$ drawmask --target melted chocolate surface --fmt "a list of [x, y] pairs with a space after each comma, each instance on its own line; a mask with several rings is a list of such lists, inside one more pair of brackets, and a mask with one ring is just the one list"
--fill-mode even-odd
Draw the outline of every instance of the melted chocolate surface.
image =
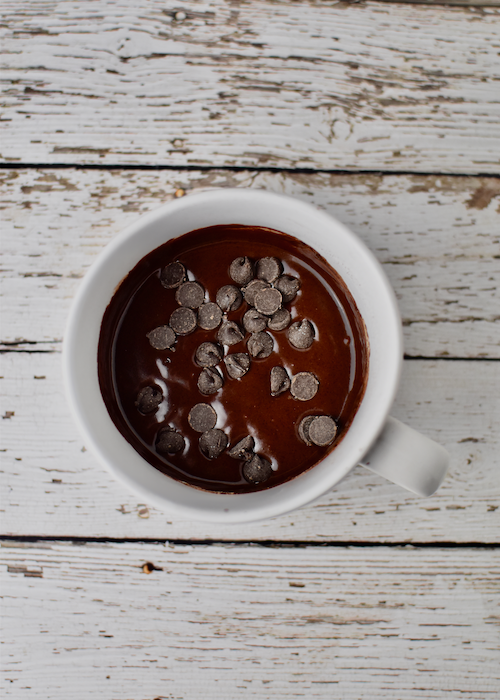
[[[364, 324], [353, 299], [340, 277], [323, 258], [305, 243], [275, 230], [239, 225], [225, 225], [199, 229], [164, 244], [144, 257], [120, 284], [103, 317], [98, 349], [98, 372], [101, 391], [110, 416], [120, 432], [144, 459], [160, 471], [178, 480], [208, 491], [241, 493], [269, 488], [290, 480], [323, 459], [341, 440], [354, 417], [364, 394], [368, 372], [368, 344]], [[265, 359], [252, 358], [249, 371], [239, 379], [230, 378], [223, 361], [216, 367], [224, 378], [224, 386], [215, 394], [207, 396], [200, 393], [197, 382], [201, 369], [194, 361], [196, 349], [204, 342], [217, 342], [217, 331], [198, 328], [191, 334], [177, 337], [174, 349], [158, 350], [152, 347], [147, 336], [153, 329], [167, 324], [171, 314], [178, 306], [174, 289], [166, 289], [160, 282], [161, 271], [169, 262], [180, 261], [189, 273], [189, 279], [199, 281], [206, 290], [205, 301], [215, 301], [217, 292], [223, 285], [236, 284], [229, 275], [231, 261], [245, 255], [255, 262], [263, 257], [275, 257], [282, 261], [285, 273], [299, 278], [301, 286], [295, 298], [283, 306], [291, 312], [293, 322], [308, 318], [315, 328], [315, 338], [310, 349], [300, 350], [290, 344], [286, 331], [265, 330], [274, 338], [274, 351]], [[217, 414], [217, 427], [225, 432], [229, 440], [228, 449], [215, 459], [209, 459], [201, 453], [198, 442], [200, 435], [189, 425], [188, 416], [193, 406], [202, 402], [211, 404]], [[255, 451], [271, 462], [273, 469], [271, 477], [259, 484], [249, 484], [242, 476], [243, 463], [228, 456], [228, 450], [248, 434], [255, 438]], [[285, 367], [290, 377], [300, 372], [311, 372], [319, 379], [319, 388], [313, 399], [306, 401], [295, 400], [289, 391], [271, 396], [270, 371], [277, 365]], [[298, 425], [305, 416], [322, 414], [332, 416], [339, 426], [335, 443], [326, 447], [308, 446], [299, 438]], [[159, 431], [170, 424], [185, 438], [185, 449], [180, 453], [164, 456], [156, 453], [155, 444]], [[146, 386], [160, 387], [164, 398], [155, 413], [142, 414], [134, 404], [138, 394]], [[250, 307], [244, 301], [239, 309], [227, 312], [227, 319], [238, 323], [243, 330], [242, 317]], [[251, 335], [243, 331], [246, 339], [230, 347], [224, 346], [224, 354], [248, 352], [246, 344]]]

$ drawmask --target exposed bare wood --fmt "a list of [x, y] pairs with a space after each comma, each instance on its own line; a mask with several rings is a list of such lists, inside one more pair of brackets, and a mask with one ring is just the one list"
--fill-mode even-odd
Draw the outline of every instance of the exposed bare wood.
[[4, 228], [2, 266], [3, 305], [6, 316], [2, 330], [3, 347], [12, 350], [36, 349], [59, 350], [68, 309], [80, 280], [103, 246], [139, 215], [173, 198], [179, 188], [189, 195], [208, 187], [252, 187], [287, 193], [328, 211], [356, 231], [381, 261], [399, 297], [404, 326], [406, 352], [413, 356], [500, 357], [500, 235], [500, 180], [493, 178], [304, 174], [209, 171], [203, 172], [86, 171], [66, 170], [28, 170], [1, 172]]
[[59, 355], [11, 353], [3, 357], [0, 385], [3, 445], [1, 480], [5, 513], [3, 520], [3, 534], [49, 536], [159, 538], [245, 540], [277, 540], [407, 542], [498, 542], [500, 486], [498, 475], [500, 467], [500, 397], [494, 387], [500, 386], [500, 364], [496, 362], [409, 361], [405, 363], [403, 380], [392, 414], [443, 444], [451, 454], [450, 472], [438, 493], [430, 499], [417, 498], [368, 471], [358, 468], [335, 489], [316, 503], [292, 514], [252, 526], [228, 527], [185, 522], [154, 509], [128, 492], [107, 473], [86, 449], [67, 410], [60, 374]]
[[160, 0], [131, 4], [126, 2], [43, 3], [25, 0], [4, 3], [2, 34], [5, 60], [3, 104], [8, 136], [1, 145], [4, 162], [205, 165], [235, 165], [269, 167], [477, 173], [499, 173], [500, 104], [498, 100], [500, 13], [495, 7], [453, 7], [388, 3], [287, 2], [282, 0], [183, 2]]

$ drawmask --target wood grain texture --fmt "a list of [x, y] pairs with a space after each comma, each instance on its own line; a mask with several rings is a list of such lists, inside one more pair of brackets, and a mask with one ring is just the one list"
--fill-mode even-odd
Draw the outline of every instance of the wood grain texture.
[[140, 539], [325, 541], [422, 542], [499, 542], [500, 520], [500, 436], [498, 432], [500, 417], [500, 362], [405, 361], [402, 384], [392, 414], [444, 445], [452, 455], [450, 471], [439, 491], [430, 499], [418, 498], [360, 467], [355, 469], [344, 481], [314, 504], [282, 517], [249, 526], [222, 526], [188, 522], [156, 510], [127, 491], [101, 467], [85, 448], [66, 406], [60, 372], [60, 355], [53, 353], [9, 353], [2, 357], [0, 412], [2, 433], [2, 533], [14, 535], [136, 538]]
[[270, 549], [259, 547], [189, 547], [127, 544], [74, 546], [55, 543], [19, 545], [8, 541], [1, 551], [2, 589], [5, 597], [4, 624], [10, 643], [3, 656], [4, 698], [58, 700], [79, 699], [124, 700], [130, 698], [182, 699], [285, 698], [342, 698], [346, 700], [419, 700], [497, 698], [500, 679], [499, 650], [499, 595], [500, 559], [498, 551], [397, 548], [342, 548]]
[[5, 318], [1, 332], [3, 348], [59, 350], [67, 314], [79, 281], [105, 245], [128, 224], [135, 222], [138, 216], [173, 198], [179, 187], [189, 194], [211, 187], [253, 187], [284, 193], [308, 202], [329, 212], [355, 231], [380, 260], [396, 292], [403, 317], [406, 354], [414, 356], [500, 358], [500, 178], [304, 174], [212, 171], [204, 172], [159, 171], [27, 170], [0, 172], [2, 188], [3, 249], [0, 280]]
[[424, 4], [429, 5], [448, 6], [471, 7], [500, 7], [500, 3], [499, 0], [380, 0], [383, 2], [393, 3]]
[[[500, 100], [500, 0], [469, 0], [349, 3], [320, 0], [166, 0], [50, 2], [43, 0], [4, 0], [0, 28], [3, 55], [0, 163], [118, 166], [115, 170], [35, 169], [1, 171], [3, 227], [0, 290], [3, 317], [0, 350], [0, 510], [3, 533], [42, 541], [4, 541], [0, 549], [2, 603], [2, 698], [46, 700], [157, 700], [321, 698], [349, 700], [432, 700], [497, 698], [500, 685], [500, 559], [498, 550], [500, 518], [500, 178], [397, 175], [399, 173], [499, 174]], [[141, 214], [170, 199], [179, 188], [189, 195], [209, 187], [260, 187], [298, 197], [330, 212], [357, 232], [381, 262], [397, 294], [403, 318], [407, 355], [422, 358], [407, 361], [393, 414], [446, 446], [451, 455], [451, 471], [435, 497], [421, 500], [359, 467], [324, 498], [290, 515], [250, 526], [228, 528], [173, 519], [126, 492], [88, 453], [65, 406], [59, 354], [65, 320], [78, 283], [105, 244]], [[125, 165], [166, 165], [170, 171], [119, 170]], [[394, 176], [313, 172], [318, 171], [388, 171]], [[85, 543], [89, 538], [116, 539], [125, 543]], [[79, 538], [78, 545], [52, 541], [56, 538]]]
[[11, 0], [3, 3], [2, 38], [5, 62], [2, 120], [9, 136], [2, 141], [3, 162], [197, 165], [437, 172], [499, 173], [500, 103], [498, 99], [500, 16], [497, 7], [452, 7], [381, 3], [329, 3], [306, 0], [292, 3], [281, 0], [210, 0], [203, 2], [168, 0], [62, 3]]

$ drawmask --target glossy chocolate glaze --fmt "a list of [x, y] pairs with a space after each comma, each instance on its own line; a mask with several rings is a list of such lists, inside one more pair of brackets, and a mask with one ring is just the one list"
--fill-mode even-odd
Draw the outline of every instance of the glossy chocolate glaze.
[[[149, 463], [171, 477], [209, 491], [242, 493], [272, 487], [289, 480], [316, 464], [338, 444], [354, 417], [364, 394], [368, 371], [368, 344], [364, 325], [353, 299], [340, 278], [325, 260], [307, 245], [288, 235], [269, 229], [236, 225], [226, 225], [200, 229], [166, 243], [143, 258], [119, 286], [103, 317], [98, 352], [98, 369], [101, 392], [111, 417], [120, 432]], [[229, 264], [239, 256], [247, 256], [254, 261], [266, 256], [277, 256], [284, 264], [284, 272], [300, 278], [301, 287], [295, 299], [286, 305], [294, 320], [309, 319], [315, 327], [316, 337], [311, 348], [299, 351], [288, 342], [286, 331], [269, 331], [275, 340], [275, 349], [267, 359], [252, 359], [250, 370], [240, 379], [230, 379], [222, 362], [218, 367], [226, 382], [216, 395], [204, 396], [197, 389], [197, 380], [201, 369], [193, 362], [196, 349], [204, 341], [216, 342], [216, 331], [197, 330], [188, 336], [177, 338], [175, 350], [153, 350], [146, 336], [152, 329], [168, 323], [171, 312], [176, 308], [175, 289], [164, 289], [159, 278], [161, 269], [173, 261], [181, 261], [190, 273], [189, 277], [202, 283], [207, 291], [205, 300], [215, 301], [216, 293], [221, 286], [234, 283], [229, 276]], [[198, 447], [199, 435], [188, 424], [188, 413], [199, 402], [211, 403], [218, 415], [217, 427], [226, 431], [231, 446], [250, 433], [256, 440], [255, 450], [272, 462], [274, 470], [270, 480], [257, 485], [248, 484], [242, 477], [242, 464], [224, 454], [212, 461], [203, 456]], [[290, 376], [303, 371], [313, 372], [321, 383], [315, 398], [304, 402], [293, 399], [289, 391], [273, 398], [270, 392], [270, 370], [275, 365], [285, 366]], [[306, 446], [298, 437], [297, 428], [303, 416], [325, 414], [333, 416], [340, 426], [334, 444], [327, 447]], [[185, 452], [164, 458], [155, 452], [155, 441], [158, 431], [167, 425], [175, 427], [186, 439]], [[148, 385], [157, 385], [163, 390], [164, 400], [156, 414], [142, 415], [134, 405], [139, 390]], [[244, 301], [238, 310], [227, 314], [228, 319], [239, 323], [248, 307]], [[246, 352], [247, 333], [244, 341], [225, 349], [225, 353]]]

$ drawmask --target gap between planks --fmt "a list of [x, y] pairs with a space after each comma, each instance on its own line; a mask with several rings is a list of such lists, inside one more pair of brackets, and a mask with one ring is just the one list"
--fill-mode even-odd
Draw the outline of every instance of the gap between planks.
[[269, 549], [302, 549], [312, 547], [343, 549], [347, 547], [352, 548], [388, 548], [429, 549], [482, 549], [493, 550], [500, 549], [500, 542], [487, 542], [467, 541], [463, 542], [443, 541], [429, 542], [421, 541], [406, 541], [385, 542], [346, 540], [333, 542], [309, 540], [279, 540], [221, 539], [137, 538], [56, 536], [4, 535], [0, 534], [0, 545], [9, 543], [13, 545], [55, 543], [78, 545], [95, 544], [111, 544], [158, 545], [205, 547], [213, 546], [218, 547], [252, 547], [257, 546]]
[[317, 174], [347, 176], [371, 175], [383, 177], [395, 176], [410, 177], [424, 177], [471, 178], [476, 177], [494, 179], [500, 178], [500, 168], [498, 173], [484, 172], [451, 172], [407, 170], [364, 169], [316, 168], [298, 167], [246, 166], [230, 165], [212, 166], [177, 164], [94, 164], [64, 163], [40, 163], [32, 162], [4, 163], [0, 162], [0, 170], [59, 170], [134, 171], [171, 171], [211, 173], [215, 171], [241, 173], [255, 172], [261, 174], [271, 174], [312, 175]]
[[[46, 341], [33, 341], [24, 339], [20, 339], [14, 342], [0, 340], [0, 355], [12, 353], [23, 354], [61, 354], [62, 350], [53, 348], [40, 348], [36, 347], [30, 348], [25, 345], [32, 346], [45, 345], [45, 344], [62, 346], [62, 339], [53, 339]], [[500, 358], [490, 357], [443, 356], [419, 355], [410, 355], [404, 354], [404, 361], [427, 361], [432, 362], [436, 361], [453, 362], [499, 362]]]
[[[50, 344], [56, 344], [62, 347], [62, 340], [58, 339], [54, 339], [40, 342], [21, 339], [15, 342], [0, 341], [0, 355], [9, 353], [40, 354], [60, 354], [62, 351], [58, 349], [48, 348], [47, 349], [34, 347], [39, 345]], [[436, 361], [453, 362], [499, 362], [500, 358], [478, 357], [442, 356], [432, 356], [410, 355], [404, 354], [404, 361], [427, 361], [432, 362]], [[26, 348], [25, 345], [32, 346], [34, 349]]]

